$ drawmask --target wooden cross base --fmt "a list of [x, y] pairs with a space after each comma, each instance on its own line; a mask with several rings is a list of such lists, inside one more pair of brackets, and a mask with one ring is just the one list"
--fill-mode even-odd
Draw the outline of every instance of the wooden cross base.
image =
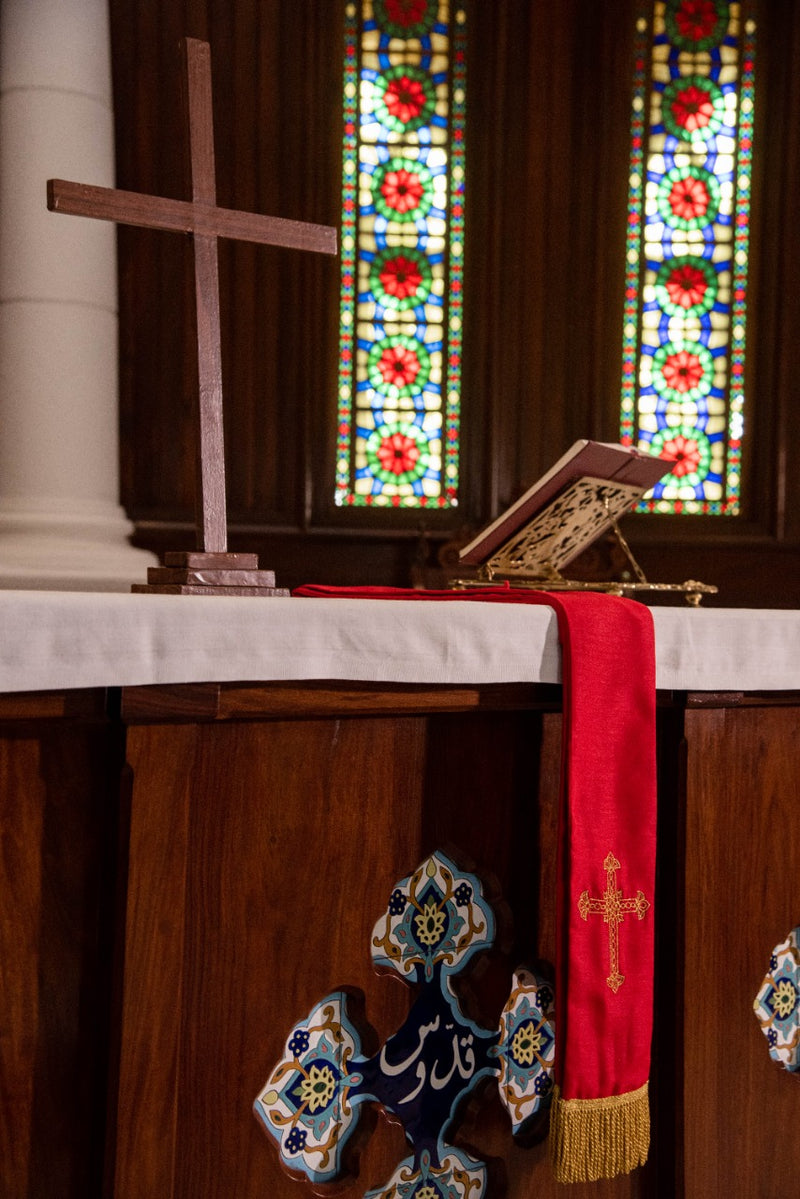
[[148, 584], [133, 584], [131, 590], [135, 593], [284, 597], [290, 596], [289, 590], [275, 587], [274, 571], [258, 569], [258, 555], [249, 553], [196, 552], [169, 552], [164, 555], [164, 565], [148, 569]]

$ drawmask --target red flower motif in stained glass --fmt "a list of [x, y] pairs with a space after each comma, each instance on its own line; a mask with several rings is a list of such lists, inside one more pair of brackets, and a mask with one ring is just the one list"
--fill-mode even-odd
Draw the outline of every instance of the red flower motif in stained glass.
[[387, 294], [401, 300], [416, 294], [422, 282], [422, 275], [416, 263], [402, 254], [399, 254], [385, 262], [379, 276], [381, 284]]
[[376, 454], [384, 470], [389, 471], [397, 475], [403, 474], [414, 469], [420, 456], [420, 448], [413, 439], [402, 433], [397, 432], [383, 439], [378, 448]]
[[423, 195], [424, 190], [419, 176], [403, 168], [387, 172], [381, 186], [381, 192], [387, 205], [401, 214], [409, 212], [418, 206]]
[[669, 202], [672, 212], [676, 217], [686, 220], [696, 219], [704, 216], [708, 210], [711, 202], [708, 190], [704, 182], [692, 176], [687, 176], [675, 181], [670, 191]]
[[704, 374], [703, 366], [698, 356], [685, 350], [681, 350], [667, 357], [662, 368], [662, 374], [668, 386], [679, 392], [688, 392], [699, 384]]
[[387, 109], [392, 116], [405, 124], [418, 117], [423, 110], [425, 103], [425, 94], [420, 82], [405, 75], [393, 79], [386, 88], [384, 99]]
[[701, 302], [708, 288], [708, 284], [703, 272], [696, 267], [689, 264], [684, 264], [674, 269], [670, 274], [665, 284], [666, 289], [672, 303], [687, 309]]
[[386, 0], [385, 6], [386, 14], [390, 20], [404, 27], [412, 26], [424, 18], [428, 5], [427, 0]]
[[403, 346], [394, 346], [385, 350], [378, 361], [378, 368], [385, 383], [394, 385], [399, 388], [412, 384], [420, 370], [420, 363], [415, 352]]
[[714, 112], [713, 103], [707, 91], [692, 84], [676, 95], [671, 105], [671, 110], [676, 124], [690, 132], [694, 132], [707, 126], [710, 122]]
[[683, 0], [676, 10], [675, 15], [676, 24], [682, 36], [688, 40], [698, 41], [711, 35], [715, 28], [718, 16], [716, 6], [712, 0]]
[[672, 460], [671, 473], [678, 477], [683, 477], [698, 470], [701, 459], [701, 452], [697, 441], [678, 435], [672, 439], [664, 443], [661, 457]]

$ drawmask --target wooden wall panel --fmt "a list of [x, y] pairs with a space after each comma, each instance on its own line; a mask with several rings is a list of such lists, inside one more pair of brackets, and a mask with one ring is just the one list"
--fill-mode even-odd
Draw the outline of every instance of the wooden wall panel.
[[[192, 734], [190, 729], [172, 729], [171, 745], [159, 763], [160, 802], [148, 803], [144, 795], [131, 810], [128, 852], [131, 864], [128, 878], [123, 989], [119, 1042], [120, 1071], [118, 1093], [114, 1100], [115, 1120], [108, 1139], [117, 1174], [115, 1194], [172, 1196], [175, 1167], [175, 1132], [180, 1049], [183, 1023], [182, 1001], [190, 787]], [[119, 1176], [118, 1163], [137, 1162], [136, 1180]], [[128, 1067], [132, 1057], [140, 1064], [136, 1072]], [[139, 788], [135, 773], [129, 784]]]
[[[468, 79], [472, 103], [468, 118], [468, 214], [465, 385], [467, 395], [487, 413], [483, 422], [467, 408], [465, 436], [473, 454], [466, 468], [483, 468], [486, 491], [478, 501], [481, 511], [498, 512], [551, 466], [576, 438], [589, 436], [616, 441], [615, 395], [619, 393], [629, 138], [629, 113], [635, 5], [629, 1], [609, 7], [572, 0], [553, 7], [519, 0], [472, 7]], [[489, 433], [489, 453], [478, 454]]]
[[[116, 103], [117, 180], [120, 187], [185, 198], [188, 186], [179, 43], [187, 35], [211, 42], [218, 202], [224, 206], [337, 226], [339, 213], [341, 122], [341, 64], [331, 45], [340, 40], [342, 10], [338, 0], [322, 9], [311, 0], [288, 6], [269, 0], [232, 5], [164, 2], [142, 5], [123, 0], [110, 4]], [[307, 443], [307, 405], [328, 396], [328, 409], [336, 403], [327, 381], [335, 376], [338, 260], [277, 248], [222, 242], [219, 250], [230, 522], [301, 528], [306, 518], [306, 476], [320, 441], [321, 418], [313, 442]], [[140, 523], [184, 527], [193, 521], [193, 405], [196, 388], [191, 241], [174, 235], [119, 228], [123, 500]]]
[[732, 1199], [781, 1199], [793, 1170], [781, 1149], [794, 1139], [800, 1093], [797, 1080], [769, 1059], [766, 1040], [753, 1013], [753, 1002], [766, 973], [772, 951], [800, 921], [800, 894], [796, 885], [800, 868], [800, 825], [797, 817], [800, 771], [796, 750], [800, 729], [800, 714], [796, 708], [691, 710], [685, 717], [688, 754], [686, 833], [686, 933], [683, 1011], [685, 1071], [685, 1193], [688, 1199], [724, 1194]]
[[[155, 1194], [178, 1197], [293, 1195], [298, 1185], [284, 1176], [250, 1109], [292, 1026], [324, 993], [346, 984], [368, 991], [368, 1017], [382, 1037], [402, 1021], [407, 1001], [400, 986], [375, 981], [370, 964], [369, 934], [386, 900], [386, 891], [418, 858], [420, 785], [425, 735], [423, 720], [386, 718], [368, 722], [348, 720], [134, 729], [129, 736], [129, 759], [133, 772], [130, 888], [116, 1193], [134, 1199]], [[401, 1156], [402, 1137], [386, 1127], [373, 1138], [363, 1157], [362, 1177], [381, 1179]], [[171, 837], [176, 809], [180, 836]]]
[[113, 895], [114, 807], [109, 776], [113, 748], [106, 727], [34, 720], [30, 698], [26, 722], [0, 724], [0, 1191], [5, 1199], [83, 1199], [99, 1193], [102, 1172], [105, 1111], [111, 942], [108, 921]]

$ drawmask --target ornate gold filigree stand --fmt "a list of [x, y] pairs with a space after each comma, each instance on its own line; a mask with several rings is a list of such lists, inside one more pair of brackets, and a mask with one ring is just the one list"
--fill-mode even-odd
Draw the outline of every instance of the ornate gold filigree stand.
[[537, 575], [525, 569], [517, 570], [493, 566], [492, 561], [481, 566], [476, 577], [449, 580], [449, 586], [454, 589], [465, 589], [507, 582], [515, 586], [543, 591], [578, 591], [599, 592], [621, 596], [644, 597], [648, 594], [671, 593], [683, 595], [689, 605], [699, 607], [704, 595], [719, 593], [717, 587], [694, 580], [688, 580], [679, 584], [650, 583], [636, 560], [615, 518], [609, 514], [608, 524], [631, 567], [632, 578], [609, 581], [581, 581], [567, 579], [548, 561]]

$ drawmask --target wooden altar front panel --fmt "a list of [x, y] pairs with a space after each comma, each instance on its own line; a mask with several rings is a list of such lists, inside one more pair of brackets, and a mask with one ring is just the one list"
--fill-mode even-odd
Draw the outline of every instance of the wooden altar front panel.
[[[0, 803], [2, 915], [0, 919], [0, 1191], [10, 1199], [299, 1197], [310, 1188], [287, 1179], [249, 1109], [291, 1027], [323, 994], [347, 982], [366, 992], [366, 1015], [382, 1039], [402, 1022], [409, 1004], [404, 986], [372, 973], [368, 936], [393, 884], [435, 847], [456, 842], [484, 873], [494, 873], [513, 917], [513, 928], [473, 981], [474, 1013], [491, 1020], [505, 1000], [511, 967], [526, 958], [552, 959], [552, 891], [560, 732], [558, 691], [530, 688], [365, 687], [275, 684], [258, 687], [149, 688], [124, 692], [122, 720], [100, 691], [0, 698]], [[660, 810], [652, 1161], [629, 1177], [572, 1189], [576, 1196], [777, 1199], [800, 1169], [797, 1137], [798, 1082], [771, 1062], [751, 1006], [773, 948], [800, 919], [799, 697], [694, 697], [659, 707]], [[556, 1195], [543, 1144], [514, 1146], [504, 1113], [489, 1089], [466, 1113], [457, 1140], [493, 1160], [490, 1199]], [[343, 1192], [354, 1198], [389, 1175], [404, 1151], [402, 1132], [381, 1117], [363, 1149], [361, 1177]], [[126, 900], [114, 945], [113, 900], [116, 885]], [[121, 964], [116, 998], [109, 977], [113, 955]]]
[[[557, 689], [375, 688], [274, 686], [125, 691], [122, 717], [128, 722], [127, 759], [132, 774], [130, 853], [114, 1194], [122, 1199], [219, 1197], [293, 1199], [311, 1188], [288, 1178], [250, 1110], [293, 1026], [322, 996], [344, 984], [364, 992], [366, 1015], [381, 1042], [405, 1020], [411, 993], [395, 979], [377, 977], [370, 962], [370, 933], [395, 884], [437, 847], [455, 847], [486, 876], [495, 876], [507, 906], [501, 943], [472, 977], [468, 1011], [484, 1025], [494, 1027], [510, 990], [512, 968], [524, 961], [553, 960], [555, 835], [560, 763], [560, 719]], [[490, 1085], [470, 1105], [455, 1140], [490, 1162], [490, 1197], [556, 1196], [544, 1143], [515, 1146], [506, 1115]], [[343, 1190], [354, 1198], [389, 1178], [405, 1152], [402, 1130], [381, 1117], [362, 1148], [360, 1176]], [[573, 1188], [575, 1196], [630, 1197], [656, 1193], [654, 1166], [613, 1182]]]

